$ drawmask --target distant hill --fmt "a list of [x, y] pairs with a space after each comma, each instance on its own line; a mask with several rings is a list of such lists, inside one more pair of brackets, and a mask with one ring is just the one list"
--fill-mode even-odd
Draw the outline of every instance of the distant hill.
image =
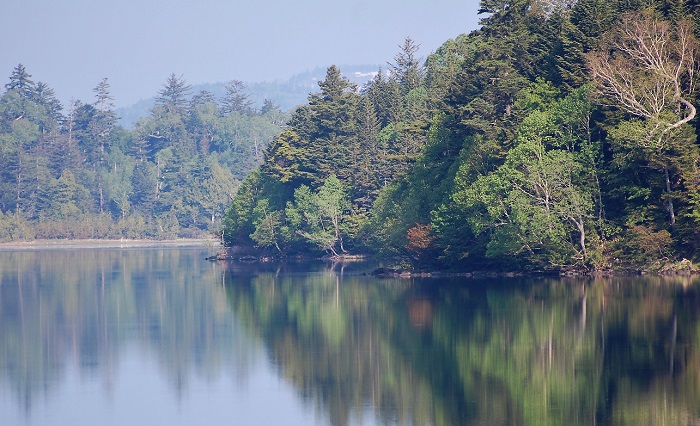
[[[317, 83], [325, 78], [327, 68], [319, 67], [294, 75], [286, 80], [278, 80], [270, 82], [246, 82], [247, 88], [255, 108], [261, 108], [265, 99], [271, 99], [284, 111], [289, 111], [295, 107], [307, 102], [308, 95], [319, 91]], [[151, 98], [142, 100], [130, 106], [117, 109], [116, 113], [120, 119], [120, 124], [130, 130], [141, 117], [148, 116], [155, 102], [155, 95]], [[339, 67], [348, 80], [360, 86], [364, 85], [374, 77], [379, 69], [379, 65], [347, 65]], [[211, 92], [218, 98], [224, 97], [226, 82], [197, 84], [192, 86], [192, 95], [204, 90]]]

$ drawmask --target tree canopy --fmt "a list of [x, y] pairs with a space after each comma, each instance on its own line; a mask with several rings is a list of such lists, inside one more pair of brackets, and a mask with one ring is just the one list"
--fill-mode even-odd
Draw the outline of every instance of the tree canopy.
[[[402, 256], [420, 267], [556, 270], [594, 270], [659, 267], [684, 258], [698, 259], [699, 186], [696, 106], [699, 53], [697, 15], [678, 12], [698, 5], [690, 4], [579, 1], [575, 2], [491, 2], [481, 1], [482, 28], [448, 41], [424, 60], [419, 57], [419, 45], [407, 37], [386, 73], [380, 69], [374, 79], [360, 90], [348, 86], [334, 65], [306, 104], [294, 111], [288, 128], [269, 145], [260, 171], [249, 178], [258, 191], [239, 195], [251, 199], [234, 203], [229, 211], [228, 244], [254, 243], [261, 234], [255, 222], [240, 222], [240, 218], [251, 217], [258, 200], [266, 200], [265, 209], [278, 228], [277, 248], [280, 253], [315, 250], [336, 254], [340, 235], [344, 249]], [[318, 198], [331, 179], [337, 179], [348, 198], [338, 220], [337, 235], [322, 237], [303, 228], [319, 222], [319, 212], [298, 207]]]
[[[119, 126], [108, 79], [103, 79], [94, 87], [94, 102], [72, 101], [65, 111], [50, 87], [42, 82], [34, 83], [24, 66], [20, 64], [13, 71], [0, 99], [0, 241], [39, 238], [171, 238], [218, 233], [222, 218], [243, 178], [262, 161], [264, 143], [280, 132], [280, 111], [270, 105], [265, 112], [255, 110], [246, 102], [246, 110], [221, 112], [230, 99], [217, 99], [206, 92], [192, 95], [184, 78], [171, 75], [164, 84], [150, 115], [142, 118], [131, 132]], [[239, 95], [245, 99], [244, 87], [239, 87]]]
[[520, 0], [516, 2], [481, 1], [481, 28], [447, 41], [434, 52], [422, 56], [419, 43], [407, 37], [397, 48], [397, 54], [363, 87], [354, 86], [333, 64], [305, 103], [283, 116], [272, 100], [255, 110], [243, 82], [231, 79], [221, 100], [208, 92], [194, 93], [183, 77], [171, 74], [158, 94], [155, 107], [129, 131], [118, 126], [107, 78], [95, 85], [93, 102], [72, 101], [64, 109], [47, 83], [37, 82], [21, 64], [13, 70], [0, 100], [0, 199], [2, 239], [79, 236], [135, 236], [159, 238], [220, 231], [227, 245], [255, 245], [276, 255], [369, 252], [398, 256], [420, 267], [596, 271], [623, 268], [660, 268], [684, 259], [699, 260], [700, 184], [697, 107], [700, 60], [698, 2], [566, 1]]

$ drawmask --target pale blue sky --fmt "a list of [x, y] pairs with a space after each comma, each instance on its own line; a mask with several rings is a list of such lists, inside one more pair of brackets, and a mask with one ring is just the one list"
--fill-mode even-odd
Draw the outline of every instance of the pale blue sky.
[[53, 88], [64, 105], [71, 97], [92, 103], [93, 89], [103, 78], [107, 77], [117, 106], [124, 106], [155, 95], [170, 74], [182, 75], [189, 84], [214, 83], [236, 79], [250, 82], [283, 79], [305, 70], [337, 64], [384, 64], [392, 59], [407, 35], [421, 45], [420, 55], [425, 56], [439, 47], [444, 41], [477, 28], [478, 0], [195, 0], [4, 0], [0, 10], [0, 83], [6, 84], [13, 68], [19, 63], [24, 64], [34, 81], [43, 81]]

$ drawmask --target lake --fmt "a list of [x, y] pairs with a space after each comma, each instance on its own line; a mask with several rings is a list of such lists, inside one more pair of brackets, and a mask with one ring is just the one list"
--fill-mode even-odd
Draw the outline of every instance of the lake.
[[204, 248], [0, 250], [0, 425], [407, 425], [663, 425], [700, 425], [700, 279], [643, 277], [585, 279], [447, 278], [379, 279], [366, 275], [374, 266], [363, 263], [214, 263], [202, 260], [212, 252]]

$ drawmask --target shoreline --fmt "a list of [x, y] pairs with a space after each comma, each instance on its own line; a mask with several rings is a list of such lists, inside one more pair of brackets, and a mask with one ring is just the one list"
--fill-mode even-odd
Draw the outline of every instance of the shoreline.
[[58, 249], [92, 249], [135, 248], [200, 247], [209, 247], [216, 249], [221, 247], [219, 239], [195, 238], [184, 238], [186, 239], [164, 240], [122, 239], [55, 239], [0, 243], [0, 251], [29, 250]]

